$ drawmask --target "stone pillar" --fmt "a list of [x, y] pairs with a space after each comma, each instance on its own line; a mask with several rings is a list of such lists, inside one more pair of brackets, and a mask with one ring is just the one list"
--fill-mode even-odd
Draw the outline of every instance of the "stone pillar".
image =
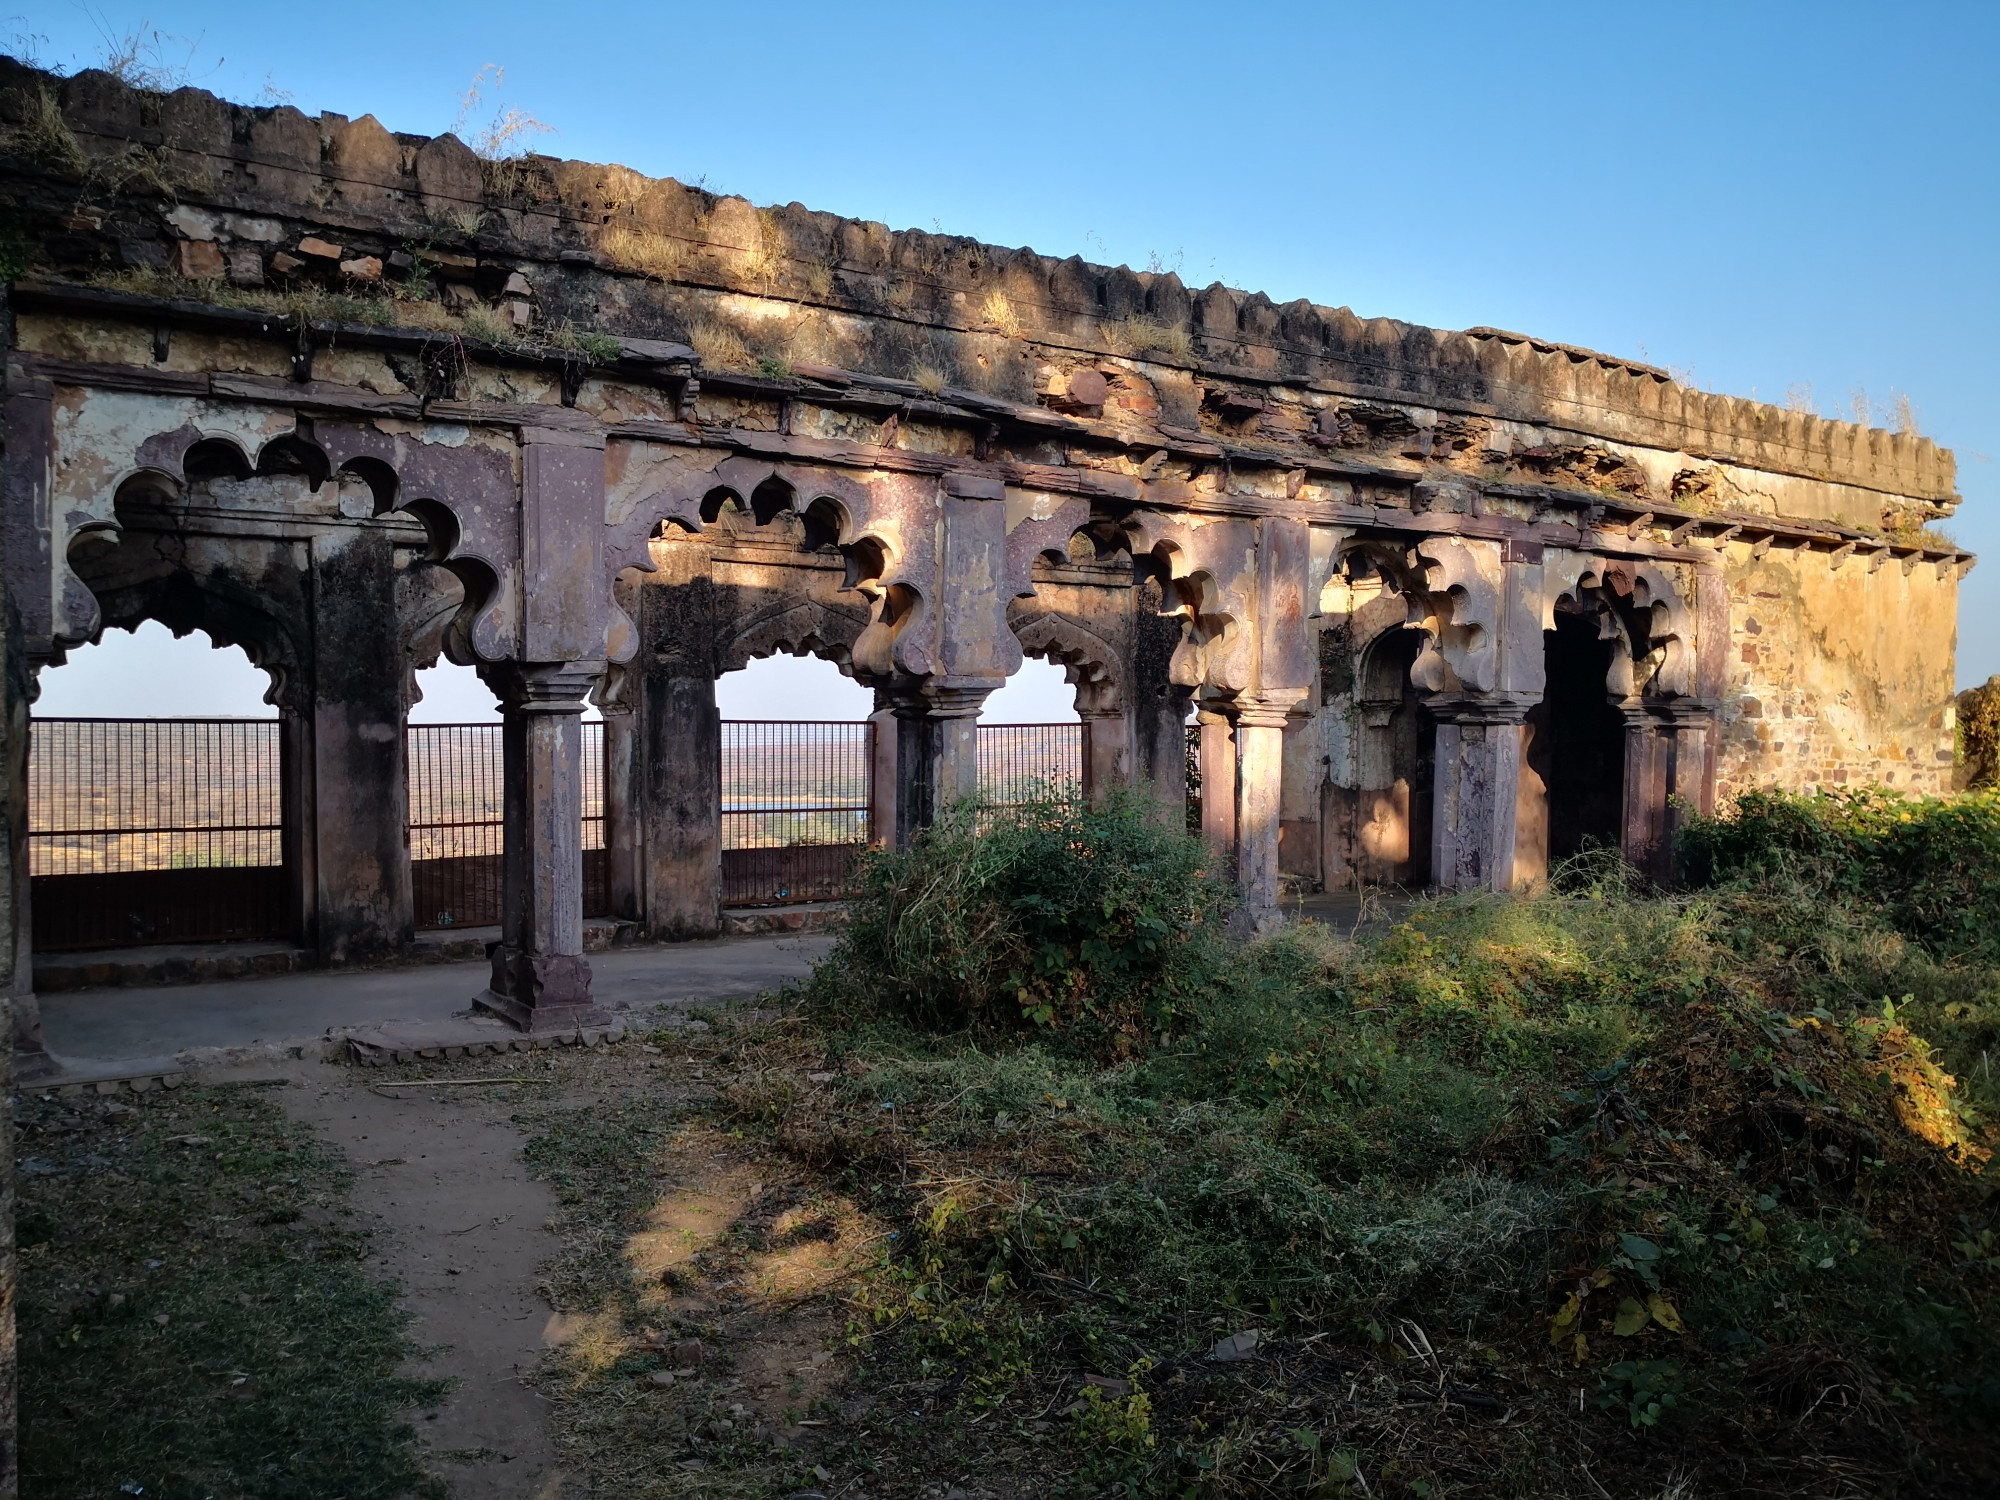
[[1187, 723], [1193, 688], [1173, 682], [1174, 659], [1181, 638], [1181, 620], [1161, 615], [1166, 602], [1159, 580], [1147, 578], [1133, 592], [1134, 619], [1130, 677], [1132, 700], [1130, 706], [1135, 776], [1148, 783], [1160, 803], [1162, 819], [1177, 830], [1188, 826]]
[[[10, 604], [7, 609], [4, 677], [0, 677], [0, 816], [0, 994], [7, 1006], [6, 1028], [12, 1083], [21, 1085], [54, 1074], [58, 1065], [45, 1048], [33, 975], [32, 910], [28, 831], [29, 822], [28, 779], [33, 685]], [[0, 1460], [11, 1461], [11, 1451]], [[11, 1155], [5, 1159], [10, 1173]]]
[[1132, 779], [1131, 720], [1121, 709], [1106, 709], [1080, 713], [1082, 724], [1082, 772], [1084, 793], [1092, 803], [1103, 804], [1114, 787], [1129, 785]]
[[1207, 707], [1198, 711], [1201, 836], [1223, 870], [1234, 870], [1237, 859], [1237, 751], [1233, 727], [1227, 715]]
[[605, 752], [604, 807], [608, 897], [612, 916], [620, 922], [642, 923], [644, 915], [642, 784], [644, 763], [638, 726], [640, 718], [628, 696], [629, 685], [621, 682], [618, 690], [601, 696], [599, 707], [602, 715]]
[[1356, 793], [1354, 870], [1357, 885], [1398, 885], [1405, 880], [1411, 859], [1410, 776], [1399, 779], [1395, 762], [1394, 717], [1401, 698], [1389, 702], [1367, 701], [1356, 704]]
[[1618, 705], [1625, 724], [1620, 844], [1625, 862], [1650, 878], [1658, 878], [1660, 844], [1666, 821], [1666, 783], [1669, 746], [1660, 739], [1653, 715], [1642, 701], [1630, 700]]
[[713, 676], [686, 671], [649, 671], [643, 688], [643, 809], [644, 929], [649, 937], [678, 940], [713, 936], [721, 930], [721, 730]]
[[876, 689], [876, 710], [869, 718], [871, 733], [869, 797], [872, 845], [882, 848], [896, 847], [898, 842], [899, 771], [898, 760], [899, 731], [892, 698], [886, 690]]
[[413, 904], [407, 834], [408, 806], [403, 653], [395, 590], [394, 543], [390, 537], [350, 528], [312, 541], [314, 654], [309, 702], [300, 708], [299, 809], [312, 833], [309, 943], [324, 965], [383, 957], [408, 946], [413, 936]]
[[1241, 919], [1254, 930], [1275, 919], [1279, 911], [1279, 859], [1284, 730], [1288, 716], [1284, 708], [1263, 704], [1239, 704], [1234, 725], [1237, 797], [1235, 828]]
[[581, 812], [582, 782], [580, 719], [598, 664], [508, 664], [481, 670], [499, 698], [503, 717], [504, 809], [502, 937], [492, 950], [491, 985], [473, 1003], [530, 1032], [565, 1031], [610, 1020], [592, 1001], [589, 965], [583, 955]]
[[981, 705], [1001, 681], [974, 680], [949, 686], [926, 683], [920, 690], [895, 693], [892, 711], [896, 726], [897, 804], [897, 847], [906, 847], [919, 831], [933, 823], [953, 804], [975, 797], [978, 787], [976, 724]]
[[1674, 876], [1673, 846], [1676, 834], [1690, 815], [1710, 813], [1713, 803], [1713, 708], [1705, 703], [1679, 698], [1654, 701], [1628, 700], [1619, 706], [1626, 723], [1621, 843], [1626, 861], [1656, 883], [1669, 886]]
[[1512, 890], [1516, 883], [1516, 838], [1523, 721], [1533, 700], [1514, 694], [1441, 694], [1426, 699], [1437, 725], [1432, 878], [1445, 891]]

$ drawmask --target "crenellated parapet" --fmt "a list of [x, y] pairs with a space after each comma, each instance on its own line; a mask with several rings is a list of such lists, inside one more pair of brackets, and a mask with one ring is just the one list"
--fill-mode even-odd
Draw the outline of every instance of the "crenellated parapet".
[[[1891, 531], [1912, 530], [1956, 505], [1953, 457], [1927, 439], [1694, 389], [1645, 364], [1491, 328], [1446, 331], [1223, 287], [1187, 288], [1175, 273], [1100, 266], [786, 205], [770, 208], [621, 168], [538, 157], [484, 161], [455, 138], [394, 134], [376, 120], [232, 104], [197, 89], [149, 95], [98, 71], [60, 79], [11, 63], [0, 66], [0, 144], [29, 272], [252, 305], [422, 327], [479, 345], [538, 349], [568, 368], [657, 357], [645, 344], [694, 350], [708, 375], [827, 383], [978, 411], [1041, 413], [1048, 430], [1411, 469], [1440, 469], [1646, 500]], [[410, 388], [450, 387], [454, 373], [416, 358], [406, 372]]]

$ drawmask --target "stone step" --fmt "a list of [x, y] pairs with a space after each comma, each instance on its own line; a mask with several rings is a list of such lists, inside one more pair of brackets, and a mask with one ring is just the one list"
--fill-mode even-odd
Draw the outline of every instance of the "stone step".
[[782, 906], [727, 908], [721, 913], [721, 932], [728, 936], [764, 935], [828, 930], [847, 914], [847, 902], [833, 901]]

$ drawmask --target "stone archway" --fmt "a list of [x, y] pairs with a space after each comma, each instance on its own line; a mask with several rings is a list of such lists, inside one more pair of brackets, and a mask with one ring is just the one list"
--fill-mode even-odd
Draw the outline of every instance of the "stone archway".
[[1421, 889], [1430, 883], [1435, 800], [1436, 724], [1411, 674], [1428, 643], [1420, 629], [1404, 624], [1379, 633], [1363, 648], [1355, 683], [1357, 754], [1357, 802], [1353, 871], [1359, 883]]
[[1545, 566], [1543, 624], [1546, 678], [1544, 696], [1527, 718], [1521, 802], [1525, 860], [1540, 859], [1539, 873], [1592, 845], [1619, 848], [1629, 865], [1663, 884], [1672, 878], [1672, 836], [1685, 816], [1713, 805], [1713, 707], [1698, 695], [1692, 612], [1673, 576], [1656, 563], [1569, 554], [1552, 556]]

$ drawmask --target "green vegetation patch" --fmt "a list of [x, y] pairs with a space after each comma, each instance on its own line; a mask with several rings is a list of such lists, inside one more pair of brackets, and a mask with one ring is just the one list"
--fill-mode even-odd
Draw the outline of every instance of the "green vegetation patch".
[[22, 1491], [46, 1497], [257, 1497], [270, 1500], [442, 1495], [424, 1475], [414, 1434], [398, 1412], [439, 1398], [443, 1386], [399, 1373], [412, 1354], [393, 1286], [370, 1277], [360, 1264], [366, 1242], [348, 1220], [345, 1174], [330, 1151], [256, 1092], [239, 1089], [85, 1099], [23, 1097], [17, 1122]]
[[[557, 1187], [564, 1249], [549, 1286], [580, 1332], [544, 1370], [565, 1462], [600, 1486], [637, 1497], [784, 1494], [1122, 1496], [1970, 1496], [1991, 1493], [2000, 1387], [2000, 1222], [1990, 1174], [2000, 970], [1953, 909], [1985, 900], [1993, 803], [1760, 799], [1688, 836], [1713, 852], [1697, 892], [1639, 893], [1614, 866], [1576, 867], [1543, 896], [1428, 900], [1349, 939], [1310, 924], [1252, 944], [1231, 939], [1201, 852], [1138, 802], [954, 819], [910, 852], [871, 860], [840, 946], [800, 991], [557, 1070], [598, 1076], [597, 1096], [535, 1109], [529, 1161]], [[837, 1248], [821, 1281], [773, 1279], [819, 1239]]]
[[[1987, 900], [1995, 864], [1991, 804], [1855, 802], [1833, 830], [1834, 864], [1713, 857], [1700, 895], [1634, 896], [1614, 871], [1538, 897], [1437, 899], [1350, 942], [1311, 925], [1247, 947], [1223, 938], [1198, 890], [1199, 852], [1173, 859], [1137, 805], [961, 827], [867, 872], [848, 937], [803, 993], [804, 1022], [737, 1039], [722, 1117], [851, 1197], [888, 1229], [887, 1249], [856, 1295], [850, 1340], [866, 1389], [909, 1392], [843, 1459], [874, 1485], [918, 1460], [1076, 1495], [1655, 1493], [1685, 1481], [1704, 1494], [1972, 1493], [1993, 1465], [1977, 1435], [2000, 1411], [1987, 1046], [2000, 976], [1959, 908]], [[1690, 837], [1716, 852], [1756, 845], [1750, 818], [1821, 830], [1826, 805], [1763, 801]], [[1144, 913], [1191, 914], [1148, 948]]]

